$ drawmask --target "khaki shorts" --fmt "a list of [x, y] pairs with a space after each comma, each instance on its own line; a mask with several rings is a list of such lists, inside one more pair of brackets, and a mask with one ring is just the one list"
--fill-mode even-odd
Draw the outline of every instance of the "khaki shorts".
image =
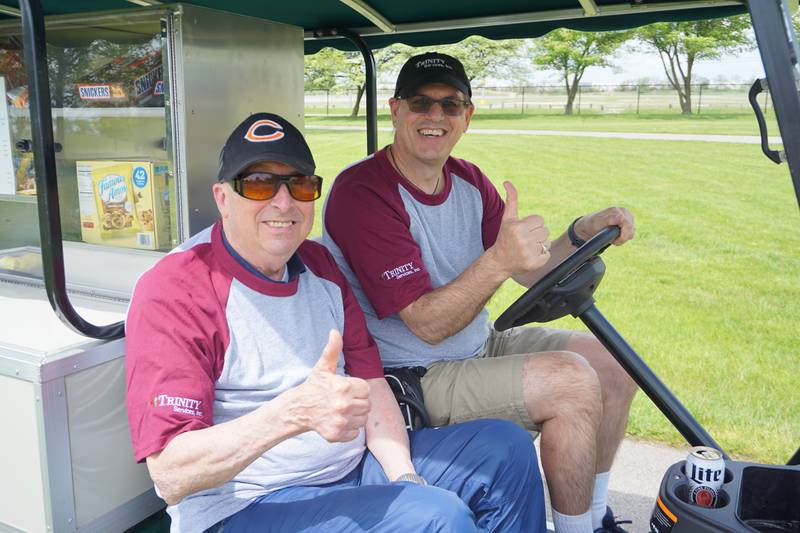
[[530, 418], [525, 407], [522, 388], [523, 367], [527, 354], [539, 352], [563, 350], [573, 332], [539, 327], [517, 327], [500, 333], [491, 328], [490, 336], [483, 350], [470, 359], [437, 362], [430, 365], [422, 381], [424, 400], [434, 426], [438, 426], [483, 418], [498, 418], [512, 421], [529, 430], [538, 431], [538, 427]]

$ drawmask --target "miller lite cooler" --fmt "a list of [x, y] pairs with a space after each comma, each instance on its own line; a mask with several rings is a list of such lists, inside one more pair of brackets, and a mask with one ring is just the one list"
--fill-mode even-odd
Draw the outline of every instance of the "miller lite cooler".
[[689, 502], [704, 507], [715, 507], [719, 497], [719, 492], [724, 481], [725, 473], [725, 463], [721, 451], [705, 446], [697, 446], [692, 448], [686, 460], [685, 473], [688, 480], [688, 494]]

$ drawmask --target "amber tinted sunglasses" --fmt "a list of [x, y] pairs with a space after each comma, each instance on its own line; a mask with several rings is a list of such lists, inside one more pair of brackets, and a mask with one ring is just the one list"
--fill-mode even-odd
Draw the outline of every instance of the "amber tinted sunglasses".
[[301, 174], [283, 175], [264, 172], [254, 172], [238, 177], [231, 181], [235, 191], [245, 198], [258, 201], [272, 199], [278, 192], [281, 184], [285, 183], [290, 194], [295, 200], [305, 202], [313, 201], [321, 197], [322, 178], [315, 175], [305, 175]]

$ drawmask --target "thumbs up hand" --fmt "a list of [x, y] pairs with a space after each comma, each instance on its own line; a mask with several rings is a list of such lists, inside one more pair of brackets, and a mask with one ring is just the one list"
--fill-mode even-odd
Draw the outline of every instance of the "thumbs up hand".
[[340, 333], [336, 330], [329, 331], [329, 339], [321, 354], [320, 358], [313, 368], [311, 372], [325, 372], [335, 374], [338, 364], [339, 357], [342, 351], [343, 345], [343, 341]]
[[347, 442], [358, 436], [359, 429], [365, 425], [370, 408], [369, 386], [365, 380], [335, 374], [342, 348], [342, 337], [337, 330], [331, 330], [328, 341], [318, 361], [312, 369], [305, 382], [295, 388], [294, 402], [289, 406], [290, 415], [295, 416], [306, 430], [314, 430], [330, 442]]
[[505, 207], [502, 219], [503, 222], [512, 221], [516, 221], [519, 219], [518, 206], [518, 193], [514, 185], [509, 181], [504, 181], [503, 185], [506, 191], [506, 196]]
[[537, 215], [530, 215], [520, 219], [518, 209], [518, 193], [512, 182], [506, 181], [502, 184], [506, 191], [505, 209], [501, 220], [501, 224], [495, 244], [490, 249], [496, 261], [507, 277], [519, 275], [536, 270], [546, 264], [550, 256], [549, 251], [550, 245], [549, 232], [542, 217]]

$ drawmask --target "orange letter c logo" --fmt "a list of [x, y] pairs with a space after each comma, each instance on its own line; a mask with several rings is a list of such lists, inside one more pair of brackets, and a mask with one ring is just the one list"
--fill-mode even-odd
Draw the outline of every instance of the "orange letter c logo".
[[[272, 142], [282, 139], [285, 135], [282, 126], [274, 121], [267, 119], [262, 119], [253, 123], [245, 134], [245, 139], [251, 142]], [[274, 130], [270, 133], [266, 134], [257, 134], [256, 130], [262, 127], [268, 127]]]

